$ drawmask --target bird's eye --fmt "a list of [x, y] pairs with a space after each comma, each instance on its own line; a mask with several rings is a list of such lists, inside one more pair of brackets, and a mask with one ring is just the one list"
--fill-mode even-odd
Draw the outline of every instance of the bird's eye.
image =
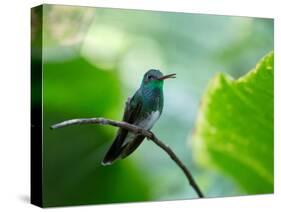
[[153, 77], [154, 76], [150, 75], [148, 77], [149, 80], [153, 79]]

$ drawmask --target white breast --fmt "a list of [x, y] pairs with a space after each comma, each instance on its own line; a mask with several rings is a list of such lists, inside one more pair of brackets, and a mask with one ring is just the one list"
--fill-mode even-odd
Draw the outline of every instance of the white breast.
[[[137, 125], [147, 130], [150, 130], [158, 119], [159, 119], [160, 115], [160, 112], [158, 111], [154, 111], [150, 113], [147, 118], [142, 121], [139, 123], [137, 123]], [[123, 144], [123, 146], [125, 145], [134, 139], [136, 135], [134, 133], [128, 132], [127, 136]]]
[[150, 130], [158, 119], [159, 119], [160, 113], [159, 111], [154, 111], [150, 113], [149, 116], [138, 124], [137, 125], [147, 130]]

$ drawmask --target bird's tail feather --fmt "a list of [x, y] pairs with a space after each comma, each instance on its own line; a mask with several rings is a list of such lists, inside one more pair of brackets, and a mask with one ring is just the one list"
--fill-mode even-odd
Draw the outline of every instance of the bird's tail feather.
[[114, 161], [118, 159], [121, 153], [122, 147], [122, 146], [119, 141], [118, 143], [119, 137], [120, 136], [117, 136], [114, 141], [113, 143], [107, 152], [102, 162], [102, 165], [106, 166], [107, 165], [111, 165]]
[[125, 144], [127, 145], [122, 145], [122, 138], [120, 134], [118, 134], [113, 143], [106, 154], [102, 162], [102, 165], [107, 166], [105, 165], [110, 165], [115, 161], [120, 158], [120, 159], [124, 159], [137, 149], [137, 147], [141, 144], [145, 137], [141, 135], [137, 136], [132, 142]]
[[133, 142], [129, 143], [125, 146], [122, 149], [122, 153], [120, 154], [120, 158], [123, 159], [130, 155], [131, 153], [135, 151], [142, 142], [143, 141], [145, 137], [140, 135], [136, 137]]

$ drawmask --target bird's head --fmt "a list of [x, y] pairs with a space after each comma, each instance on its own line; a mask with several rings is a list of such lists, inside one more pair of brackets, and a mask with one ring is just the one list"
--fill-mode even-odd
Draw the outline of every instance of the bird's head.
[[164, 75], [158, 70], [154, 69], [150, 69], [150, 70], [146, 72], [143, 78], [142, 83], [143, 86], [149, 86], [156, 87], [161, 86], [162, 88], [164, 80], [174, 78], [176, 77], [176, 75], [175, 73], [166, 75]]

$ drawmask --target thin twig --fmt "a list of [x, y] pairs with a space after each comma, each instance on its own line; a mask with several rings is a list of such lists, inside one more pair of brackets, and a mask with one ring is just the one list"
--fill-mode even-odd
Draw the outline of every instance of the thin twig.
[[188, 169], [172, 150], [172, 149], [165, 144], [156, 137], [155, 134], [142, 128], [132, 124], [130, 124], [126, 122], [118, 121], [102, 118], [85, 118], [83, 119], [74, 119], [65, 121], [51, 126], [51, 129], [55, 129], [73, 125], [91, 124], [108, 125], [114, 126], [116, 127], [120, 127], [130, 131], [136, 134], [140, 134], [144, 136], [153, 142], [158, 146], [164, 150], [170, 157], [181, 169], [184, 173], [188, 180], [190, 185], [191, 185], [197, 194], [200, 198], [203, 198], [204, 196]]

